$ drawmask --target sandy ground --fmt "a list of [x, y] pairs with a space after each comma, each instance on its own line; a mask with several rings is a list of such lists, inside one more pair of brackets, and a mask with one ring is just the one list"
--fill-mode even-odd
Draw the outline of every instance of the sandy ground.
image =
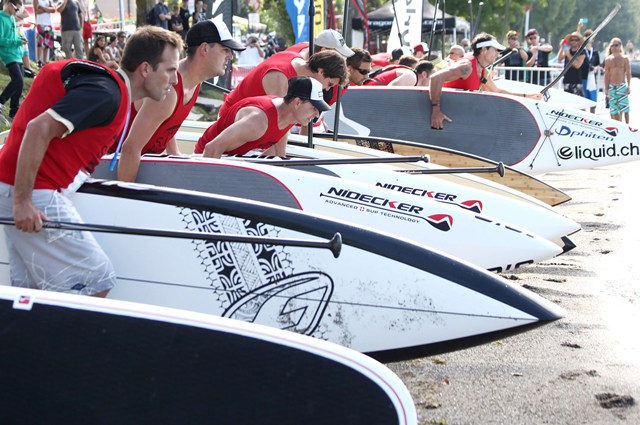
[[[556, 207], [558, 211], [580, 223], [583, 230], [571, 236], [578, 248], [557, 258], [504, 275], [514, 283], [526, 287], [565, 308], [568, 314], [561, 320], [526, 333], [482, 346], [443, 355], [389, 365], [404, 381], [414, 397], [420, 424], [640, 424], [640, 225], [637, 220], [638, 190], [640, 183], [640, 162], [589, 170], [546, 174], [542, 179], [568, 193], [574, 199], [566, 204]], [[632, 105], [640, 112], [640, 95]]]

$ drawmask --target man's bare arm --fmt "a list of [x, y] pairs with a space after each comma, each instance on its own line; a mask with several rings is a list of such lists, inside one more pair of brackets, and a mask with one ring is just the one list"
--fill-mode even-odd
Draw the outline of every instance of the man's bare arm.
[[130, 130], [122, 146], [122, 150], [118, 165], [118, 179], [124, 181], [128, 181], [132, 182], [136, 180], [143, 148], [148, 142], [150, 138], [160, 126], [172, 113], [175, 108], [175, 104], [177, 101], [177, 95], [173, 87], [164, 100], [158, 101], [148, 98], [136, 103], [138, 112], [130, 127]]
[[288, 80], [283, 72], [277, 71], [270, 71], [265, 74], [262, 81], [262, 84], [266, 94], [275, 96], [282, 97], [286, 96], [288, 89]]
[[27, 125], [18, 157], [14, 193], [14, 200], [13, 213], [17, 228], [26, 232], [36, 232], [42, 229], [42, 221], [48, 218], [33, 204], [32, 199], [36, 176], [51, 140], [56, 137], [60, 137], [68, 131], [67, 127], [45, 112], [38, 116]]
[[258, 139], [264, 135], [268, 127], [268, 120], [264, 111], [254, 107], [246, 107], [238, 111], [235, 122], [224, 130], [216, 137], [207, 143], [203, 152], [203, 157], [219, 158], [225, 153], [233, 150], [251, 141]]
[[431, 127], [437, 129], [443, 129], [445, 120], [451, 123], [451, 119], [441, 111], [440, 100], [443, 84], [448, 81], [453, 81], [460, 78], [465, 79], [469, 77], [473, 69], [471, 62], [466, 58], [454, 63], [449, 67], [435, 73], [430, 77], [430, 99], [432, 106]]

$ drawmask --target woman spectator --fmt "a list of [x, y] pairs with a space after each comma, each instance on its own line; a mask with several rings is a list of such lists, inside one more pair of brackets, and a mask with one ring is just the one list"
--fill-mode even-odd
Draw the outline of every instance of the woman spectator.
[[104, 35], [99, 35], [93, 45], [89, 54], [89, 60], [102, 64], [114, 69], [118, 69], [118, 64], [113, 60], [111, 58], [109, 54], [106, 50], [106, 39]]
[[114, 36], [110, 36], [108, 45], [105, 48], [105, 50], [108, 54], [111, 59], [112, 60], [119, 64], [121, 56], [121, 52], [117, 45], [117, 38]]
[[195, 10], [192, 18], [193, 20], [193, 25], [198, 22], [206, 20], [206, 7], [204, 4], [203, 0], [197, 0], [195, 4]]

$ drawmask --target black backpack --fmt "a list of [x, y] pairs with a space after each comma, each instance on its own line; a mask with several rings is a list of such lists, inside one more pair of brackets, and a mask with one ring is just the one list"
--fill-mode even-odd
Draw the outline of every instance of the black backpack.
[[154, 5], [149, 11], [146, 16], [146, 24], [149, 25], [155, 25], [157, 24], [156, 20], [155, 7]]

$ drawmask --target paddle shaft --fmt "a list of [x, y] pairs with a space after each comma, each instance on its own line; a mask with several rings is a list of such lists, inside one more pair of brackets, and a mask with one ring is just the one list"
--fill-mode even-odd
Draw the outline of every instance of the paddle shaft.
[[548, 91], [557, 83], [562, 79], [571, 66], [584, 50], [590, 41], [592, 39], [609, 23], [618, 12], [621, 8], [620, 4], [616, 4], [616, 5], [609, 14], [592, 33], [589, 37], [586, 38], [573, 56], [565, 66], [558, 76], [552, 80], [549, 84], [542, 89], [540, 93], [546, 96]]
[[[122, 234], [144, 236], [163, 237], [183, 239], [197, 239], [201, 240], [256, 244], [264, 244], [329, 249], [333, 254], [335, 258], [339, 257], [342, 245], [342, 239], [340, 233], [335, 233], [333, 237], [328, 241], [317, 241], [298, 239], [275, 238], [271, 237], [226, 234], [220, 233], [212, 233], [143, 228], [134, 228], [128, 227], [96, 224], [78, 223], [55, 221], [44, 221], [42, 227], [49, 229], [87, 231], [103, 233]], [[0, 217], [0, 224], [9, 225], [15, 225], [15, 221], [11, 218], [4, 217]]]
[[429, 155], [424, 155], [422, 156], [390, 157], [355, 158], [335, 159], [291, 159], [280, 161], [267, 160], [261, 159], [253, 159], [245, 160], [246, 162], [255, 163], [259, 163], [278, 166], [303, 166], [326, 165], [342, 165], [365, 164], [388, 163], [395, 163], [416, 162], [420, 161], [429, 162]]
[[499, 163], [496, 167], [479, 167], [457, 168], [429, 169], [394, 170], [397, 172], [412, 174], [425, 174], [429, 175], [434, 174], [445, 174], [468, 173], [497, 173], [503, 178], [505, 173], [505, 168], [503, 163]]

